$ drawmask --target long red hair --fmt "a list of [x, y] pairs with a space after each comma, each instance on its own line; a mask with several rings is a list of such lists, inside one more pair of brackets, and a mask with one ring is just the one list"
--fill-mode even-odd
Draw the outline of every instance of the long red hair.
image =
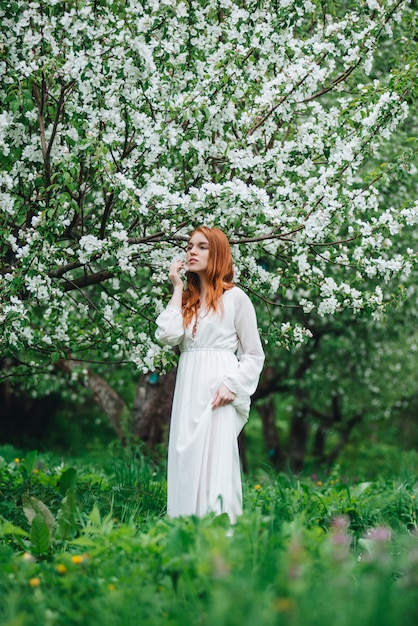
[[197, 316], [198, 310], [201, 305], [206, 306], [214, 311], [222, 307], [221, 297], [225, 290], [229, 290], [234, 286], [233, 279], [234, 274], [232, 257], [229, 242], [223, 231], [215, 227], [211, 228], [203, 226], [200, 226], [193, 231], [190, 236], [191, 237], [198, 232], [204, 235], [207, 239], [209, 243], [209, 247], [208, 266], [206, 272], [206, 279], [207, 283], [206, 294], [206, 303], [200, 302], [200, 283], [198, 275], [190, 271], [186, 274], [187, 280], [187, 285], [183, 295], [183, 316], [185, 325], [190, 324], [194, 317]]

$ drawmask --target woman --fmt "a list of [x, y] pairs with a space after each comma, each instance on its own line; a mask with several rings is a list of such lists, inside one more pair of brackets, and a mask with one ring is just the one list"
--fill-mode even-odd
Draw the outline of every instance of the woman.
[[169, 278], [173, 286], [173, 294], [167, 308], [157, 318], [156, 338], [163, 344], [181, 347], [172, 410], [168, 458], [168, 515], [174, 517], [193, 514], [201, 517], [209, 512], [227, 513], [233, 523], [242, 510], [242, 493], [239, 456], [237, 438], [248, 417], [251, 396], [256, 389], [264, 361], [264, 355], [257, 327], [255, 311], [248, 296], [233, 283], [233, 265], [228, 239], [220, 229], [201, 226], [191, 234], [186, 250], [187, 282], [185, 291], [180, 273], [186, 266], [180, 259], [173, 262], [169, 271]]

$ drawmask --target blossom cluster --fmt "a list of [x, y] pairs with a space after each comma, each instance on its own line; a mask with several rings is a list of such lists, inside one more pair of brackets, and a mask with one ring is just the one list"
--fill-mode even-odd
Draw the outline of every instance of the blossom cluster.
[[[49, 0], [16, 3], [0, 8], [3, 29], [0, 59], [0, 99], [5, 104], [0, 116], [0, 195], [2, 255], [0, 317], [2, 354], [12, 356], [29, 350], [33, 362], [43, 362], [45, 355], [85, 355], [99, 349], [108, 360], [132, 360], [143, 372], [168, 361], [153, 339], [153, 321], [165, 303], [169, 260], [182, 253], [187, 234], [198, 223], [224, 228], [232, 243], [237, 279], [260, 303], [260, 319], [271, 306], [287, 304], [324, 316], [346, 309], [354, 311], [383, 309], [397, 283], [408, 281], [416, 262], [412, 231], [418, 219], [417, 201], [388, 204], [379, 187], [382, 171], [373, 176], [367, 163], [410, 115], [406, 95], [416, 71], [412, 62], [396, 72], [388, 70], [376, 79], [372, 74], [382, 35], [391, 35], [408, 11], [407, 2], [364, 0], [344, 10], [344, 15], [322, 14], [313, 2], [242, 2], [159, 1], [98, 4], [88, 0], [78, 7]], [[286, 310], [281, 308], [273, 334], [285, 346], [305, 342], [311, 332], [296, 325], [289, 330]], [[413, 175], [413, 165], [406, 161], [402, 176]]]

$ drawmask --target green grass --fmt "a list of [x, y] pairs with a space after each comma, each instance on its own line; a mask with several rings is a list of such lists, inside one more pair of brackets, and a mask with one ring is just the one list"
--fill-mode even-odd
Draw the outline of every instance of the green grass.
[[302, 626], [415, 626], [418, 615], [418, 542], [416, 525], [418, 486], [413, 475], [356, 482], [344, 480], [336, 470], [321, 480], [280, 474], [267, 470], [244, 483], [245, 511], [232, 530], [225, 516], [171, 520], [165, 517], [165, 468], [138, 451], [124, 452], [113, 445], [100, 456], [62, 461], [51, 455], [23, 454], [11, 448], [0, 448], [0, 572], [0, 623], [4, 626], [75, 625], [96, 626], [157, 626], [164, 624], [187, 626], [269, 626], [277, 625]]

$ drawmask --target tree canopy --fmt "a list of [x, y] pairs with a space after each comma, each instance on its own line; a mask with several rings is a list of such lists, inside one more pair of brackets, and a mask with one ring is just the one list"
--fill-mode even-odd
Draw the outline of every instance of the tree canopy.
[[414, 189], [416, 139], [410, 132], [417, 70], [414, 12], [406, 0], [364, 0], [353, 2], [270, 0], [164, 0], [113, 2], [94, 0], [16, 2], [1, 2], [0, 87], [0, 252], [1, 256], [0, 351], [13, 374], [41, 371], [62, 357], [88, 361], [133, 362], [141, 372], [168, 365], [172, 357], [153, 340], [154, 319], [163, 306], [167, 292], [166, 275], [169, 260], [181, 254], [190, 229], [202, 223], [224, 228], [232, 244], [238, 282], [258, 301], [263, 338], [272, 346], [302, 344], [312, 336], [306, 314], [323, 320], [341, 313], [378, 315], [409, 291], [416, 265], [415, 251], [418, 204]]

